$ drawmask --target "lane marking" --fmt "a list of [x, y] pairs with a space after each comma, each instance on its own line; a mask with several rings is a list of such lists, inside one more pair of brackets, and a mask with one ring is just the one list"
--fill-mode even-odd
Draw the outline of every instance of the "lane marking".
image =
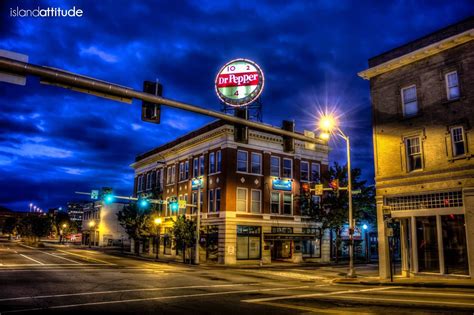
[[[112, 272], [117, 272], [117, 269], [90, 268], [78, 267], [78, 265], [74, 265], [70, 264], [72, 265], [67, 265], [63, 268], [59, 269], [55, 269], [47, 267], [43, 268], [35, 269], [6, 269], [0, 270], [0, 274], [4, 273], [13, 272], [66, 272], [70, 273], [71, 270], [80, 271], [89, 271]], [[134, 269], [140, 271], [146, 271], [152, 273], [163, 273], [163, 275], [168, 275], [161, 271], [157, 271], [149, 269]], [[85, 266], [96, 266], [91, 264], [90, 264]], [[30, 266], [34, 266], [41, 267], [35, 264]], [[50, 266], [51, 267], [58, 267], [58, 265]], [[107, 266], [103, 264], [99, 266]]]
[[[376, 291], [380, 291], [394, 289], [400, 287], [384, 287], [380, 288], [374, 288], [358, 290], [351, 290], [323, 292], [307, 294], [282, 296], [266, 298], [253, 299], [243, 300], [240, 302], [254, 303], [272, 301], [278, 300], [295, 299], [311, 297], [324, 296], [329, 296], [354, 293], [365, 292]], [[322, 286], [329, 286], [327, 285], [319, 285]]]
[[[259, 302], [255, 304], [257, 304], [266, 305], [276, 307], [292, 309], [310, 312], [313, 313], [318, 313], [339, 314], [343, 314], [349, 311], [345, 310], [339, 310], [325, 309], [310, 307], [305, 306], [288, 304], [271, 302]], [[357, 310], [357, 314], [367, 315], [370, 314], [374, 314], [372, 313], [366, 313], [358, 311]]]
[[442, 296], [469, 297], [474, 297], [474, 294], [464, 293], [465, 292], [453, 293], [431, 292], [427, 292], [409, 291], [394, 291], [389, 294], [396, 295], [413, 295], [430, 296], [428, 295], [435, 296]]
[[76, 304], [63, 305], [46, 307], [47, 308], [34, 308], [17, 310], [7, 311], [1, 311], [2, 314], [23, 312], [34, 311], [43, 311], [47, 309], [58, 309], [71, 308], [85, 306], [116, 304], [130, 303], [147, 301], [166, 300], [185, 298], [202, 297], [209, 296], [230, 295], [235, 294], [250, 293], [267, 292], [283, 290], [292, 289], [308, 288], [310, 286], [304, 286], [296, 287], [291, 287], [270, 288], [264, 289], [240, 290], [218, 292], [202, 293], [182, 295], [166, 296], [155, 297], [147, 298], [141, 298], [122, 300], [117, 300]]
[[39, 248], [35, 248], [24, 244], [17, 244], [20, 246], [25, 247], [31, 249], [37, 250]]
[[39, 251], [44, 254], [45, 254], [61, 259], [72, 262], [76, 264], [83, 265], [83, 263], [72, 260], [58, 255], [54, 255], [54, 254], [42, 251]]
[[67, 251], [61, 250], [57, 250], [60, 252], [62, 252], [68, 254], [77, 256], [82, 258], [86, 258], [88, 260], [93, 260], [97, 261], [110, 265], [116, 265], [116, 264], [101, 260], [96, 258], [92, 258], [84, 255], [82, 255], [75, 253]]
[[[37, 264], [5, 264], [2, 266], [7, 267], [21, 267], [26, 266], [24, 267], [34, 266], [38, 267], [45, 266], [78, 266], [78, 264], [76, 263], [72, 264], [68, 263], [60, 264], [54, 263], [56, 264], [48, 263], [39, 263], [42, 265], [40, 266]], [[97, 264], [91, 263], [87, 264], [82, 264], [80, 265], [87, 266], [110, 266], [107, 264], [103, 264], [95, 263]], [[0, 269], [0, 271], [3, 271], [8, 269]], [[40, 270], [42, 269], [38, 269], [36, 270]]]
[[[227, 284], [205, 285], [183, 286], [172, 287], [152, 288], [131, 289], [115, 290], [102, 291], [88, 292], [84, 292], [64, 294], [49, 295], [33, 296], [27, 296], [11, 298], [4, 298], [0, 299], [0, 302], [21, 300], [32, 299], [58, 298], [60, 297], [83, 296], [91, 295], [108, 294], [135, 292], [163, 291], [185, 289], [215, 288], [227, 287], [244, 286], [254, 286], [262, 284], [260, 283], [239, 283], [237, 284]], [[291, 286], [287, 288], [294, 288], [297, 286]]]
[[443, 301], [421, 300], [399, 299], [384, 298], [372, 297], [364, 297], [344, 296], [332, 296], [327, 299], [333, 299], [356, 300], [367, 300], [372, 301], [395, 302], [400, 302], [408, 304], [419, 304], [428, 305], [432, 304], [439, 305], [445, 305], [465, 307], [467, 306], [474, 307], [474, 303], [455, 302]]
[[37, 264], [44, 265], [45, 265], [45, 264], [28, 256], [23, 254], [18, 254], [21, 256], [37, 263]]

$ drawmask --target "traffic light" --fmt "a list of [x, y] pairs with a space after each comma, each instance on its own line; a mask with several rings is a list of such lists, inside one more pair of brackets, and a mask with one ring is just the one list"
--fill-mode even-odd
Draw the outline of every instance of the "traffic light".
[[[161, 105], [159, 104], [151, 103], [146, 101], [142, 101], [142, 113], [141, 117], [143, 121], [160, 124], [160, 119]], [[143, 92], [158, 96], [162, 96], [163, 87], [159, 82], [144, 81]]]
[[175, 201], [171, 201], [169, 205], [171, 211], [178, 211], [179, 209], [179, 205], [178, 201], [174, 200]]
[[113, 203], [115, 198], [114, 197], [112, 188], [107, 187], [103, 187], [101, 193], [101, 197], [105, 204], [109, 204]]
[[139, 208], [144, 209], [148, 208], [150, 204], [150, 203], [147, 199], [143, 198], [141, 199], [139, 199], [138, 206], [139, 204]]
[[[283, 151], [286, 152], [290, 153], [294, 153], [295, 149], [295, 142], [294, 138], [287, 136], [283, 136]], [[282, 125], [282, 129], [288, 131], [294, 132], [295, 127], [295, 123], [293, 121], [283, 120]]]
[[[238, 124], [234, 124], [234, 140], [235, 142], [244, 143], [248, 143], [248, 127], [243, 125]], [[234, 116], [240, 118], [248, 120], [248, 110], [245, 108], [236, 108], [234, 112]]]
[[330, 181], [329, 183], [330, 189], [331, 187], [334, 191], [338, 191], [339, 187], [339, 181], [338, 179], [334, 179]]

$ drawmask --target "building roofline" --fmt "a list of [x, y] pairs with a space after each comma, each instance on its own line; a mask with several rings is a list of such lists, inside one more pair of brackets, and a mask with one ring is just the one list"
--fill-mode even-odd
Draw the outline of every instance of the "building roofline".
[[433, 55], [445, 50], [465, 43], [474, 39], [474, 15], [468, 18], [422, 37], [373, 57], [369, 59], [369, 68], [357, 74], [364, 79], [369, 79], [380, 74], [390, 71]]

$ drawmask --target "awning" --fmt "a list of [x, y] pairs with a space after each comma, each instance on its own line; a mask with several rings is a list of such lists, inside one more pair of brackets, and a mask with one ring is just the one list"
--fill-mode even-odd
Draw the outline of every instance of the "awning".
[[312, 234], [298, 233], [287, 234], [279, 233], [264, 233], [264, 239], [265, 241], [284, 240], [291, 240], [295, 241], [308, 240], [316, 240], [316, 236]]

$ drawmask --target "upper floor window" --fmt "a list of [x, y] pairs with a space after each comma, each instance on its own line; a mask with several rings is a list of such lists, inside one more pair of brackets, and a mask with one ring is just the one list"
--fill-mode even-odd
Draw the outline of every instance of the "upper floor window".
[[171, 184], [171, 167], [169, 167], [167, 168], [166, 177], [166, 184]]
[[214, 212], [214, 205], [215, 207], [214, 200], [214, 190], [210, 189], [209, 192], [208, 208], [209, 212]]
[[292, 160], [290, 159], [284, 158], [283, 161], [283, 177], [286, 178], [292, 178]]
[[149, 172], [148, 174], [147, 172], [146, 179], [146, 190], [152, 189], [151, 188], [152, 181], [151, 178], [151, 172]]
[[239, 212], [247, 212], [247, 196], [248, 190], [245, 188], [237, 188], [237, 195], [236, 210]]
[[222, 154], [221, 150], [219, 150], [216, 152], [217, 160], [217, 172], [220, 172], [222, 168]]
[[179, 164], [179, 181], [181, 181], [185, 179], [184, 174], [184, 163], [182, 162], [180, 163]]
[[189, 161], [185, 161], [184, 173], [185, 179], [188, 179], [189, 177]]
[[215, 201], [216, 199], [215, 204], [216, 204], [215, 207], [215, 211], [218, 212], [220, 211], [221, 194], [221, 190], [220, 188], [216, 188], [215, 191]]
[[209, 173], [211, 174], [216, 172], [216, 164], [215, 153], [213, 152], [212, 151], [209, 155]]
[[162, 189], [162, 182], [163, 178], [162, 177], [162, 173], [161, 169], [157, 169], [159, 170], [156, 170], [156, 187], [159, 187], [159, 189]]
[[194, 158], [193, 161], [193, 175], [191, 176], [195, 177], [198, 177], [199, 175], [199, 158]]
[[312, 182], [316, 182], [319, 181], [320, 177], [320, 164], [318, 163], [311, 163], [311, 180]]
[[407, 165], [408, 171], [412, 171], [422, 169], [422, 152], [421, 148], [420, 137], [411, 137], [405, 139], [406, 150], [407, 160]]
[[460, 97], [460, 92], [458, 80], [458, 76], [457, 71], [452, 71], [454, 72], [447, 73], [445, 77], [446, 82], [447, 96], [448, 100], [452, 100], [457, 99]]
[[412, 116], [417, 114], [418, 112], [417, 94], [415, 85], [401, 89], [402, 96], [403, 114], [405, 116]]
[[276, 156], [271, 156], [271, 167], [270, 174], [271, 176], [280, 177], [280, 158]]
[[283, 196], [283, 214], [292, 214], [293, 206], [292, 194], [288, 193], [284, 193]]
[[251, 173], [256, 174], [261, 174], [262, 172], [262, 155], [257, 153], [252, 152], [251, 155]]
[[262, 205], [261, 194], [262, 194], [261, 190], [252, 190], [251, 193], [251, 212], [254, 213], [261, 213], [261, 203]]
[[199, 175], [202, 176], [204, 175], [205, 166], [204, 161], [204, 156], [200, 156], [199, 161]]
[[300, 180], [303, 181], [309, 181], [309, 162], [303, 161], [301, 161], [301, 171], [300, 169], [301, 176]]
[[451, 137], [453, 149], [453, 156], [460, 156], [465, 154], [466, 152], [466, 148], [465, 143], [466, 143], [462, 126], [457, 126], [459, 127], [455, 127], [451, 128]]
[[239, 150], [237, 153], [237, 171], [242, 172], [247, 172], [248, 170], [248, 152]]
[[275, 214], [279, 214], [280, 212], [280, 193], [278, 192], [272, 192], [271, 195], [271, 213]]

